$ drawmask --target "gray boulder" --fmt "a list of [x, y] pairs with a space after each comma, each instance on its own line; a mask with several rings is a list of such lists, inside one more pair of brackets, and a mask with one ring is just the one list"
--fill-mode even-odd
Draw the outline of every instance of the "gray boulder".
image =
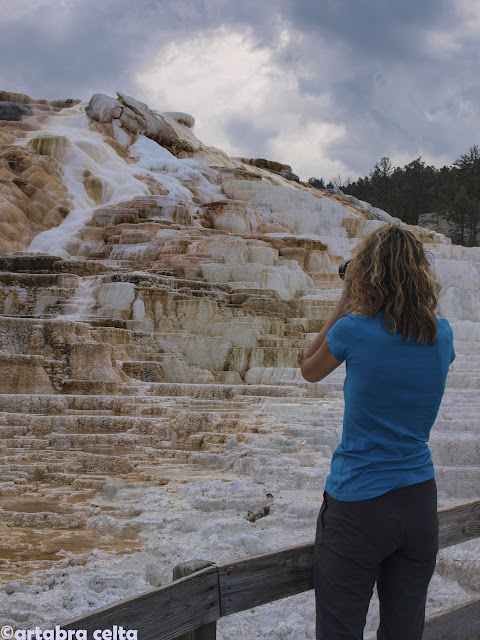
[[124, 128], [133, 133], [143, 133], [146, 128], [146, 123], [144, 119], [139, 117], [131, 110], [125, 107], [120, 101], [105, 94], [97, 93], [92, 96], [89, 103], [85, 109], [86, 113], [91, 119], [101, 123], [110, 123], [114, 120], [119, 120]]
[[121, 93], [117, 93], [118, 100], [126, 107], [145, 121], [146, 125], [144, 134], [148, 137], [160, 144], [171, 144], [179, 139], [173, 127], [161, 116], [153, 112], [146, 104], [136, 100], [128, 95]]
[[33, 115], [32, 108], [26, 104], [13, 102], [0, 102], [0, 120], [13, 121], [20, 121], [22, 116], [28, 116]]
[[172, 126], [162, 117], [151, 111], [145, 103], [140, 102], [125, 94], [117, 93], [118, 99], [104, 94], [97, 93], [92, 96], [88, 105], [85, 109], [86, 113], [91, 119], [103, 123], [109, 123], [117, 119], [126, 130], [139, 135], [143, 134], [160, 144], [166, 146], [178, 141], [178, 137]]
[[281, 170], [279, 173], [281, 176], [289, 180], [298, 182], [300, 181], [299, 176], [288, 170]]

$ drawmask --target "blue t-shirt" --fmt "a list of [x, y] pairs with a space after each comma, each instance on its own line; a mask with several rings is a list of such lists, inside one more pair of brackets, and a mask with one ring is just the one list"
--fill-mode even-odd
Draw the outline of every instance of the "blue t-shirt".
[[334, 498], [345, 501], [356, 501], [376, 497], [393, 489], [412, 485], [434, 478], [434, 471], [428, 441], [431, 428], [436, 418], [443, 394], [449, 366], [455, 357], [452, 328], [446, 319], [438, 319], [437, 339], [433, 345], [418, 343], [413, 339], [405, 342], [401, 333], [389, 334], [385, 327], [384, 314], [381, 310], [375, 316], [350, 314], [338, 320], [326, 335], [332, 355], [339, 361], [346, 361], [346, 377], [344, 385], [345, 404], [342, 439], [332, 458], [330, 474], [327, 479], [325, 489]]

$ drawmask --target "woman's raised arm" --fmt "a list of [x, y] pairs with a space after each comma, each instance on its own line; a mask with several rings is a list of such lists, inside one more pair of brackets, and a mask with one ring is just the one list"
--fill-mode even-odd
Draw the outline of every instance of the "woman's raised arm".
[[309, 382], [317, 382], [325, 377], [341, 364], [333, 355], [326, 339], [327, 333], [337, 320], [347, 315], [346, 311], [346, 307], [348, 300], [346, 285], [344, 282], [341, 296], [335, 307], [330, 313], [324, 326], [320, 332], [315, 338], [307, 350], [301, 368], [302, 377]]

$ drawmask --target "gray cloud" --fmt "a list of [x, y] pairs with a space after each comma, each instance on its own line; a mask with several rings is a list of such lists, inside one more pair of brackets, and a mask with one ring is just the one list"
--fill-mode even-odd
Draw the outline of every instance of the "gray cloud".
[[[85, 98], [95, 91], [112, 92], [120, 88], [127, 90], [135, 87], [133, 75], [136, 69], [141, 66], [161, 47], [173, 41], [182, 42], [189, 34], [224, 24], [245, 24], [256, 17], [255, 4], [250, 0], [238, 6], [225, 0], [65, 0], [61, 3], [53, 0], [33, 5], [27, 0], [17, 0], [17, 4], [4, 3], [0, 25], [0, 56], [11, 61], [0, 72], [0, 81], [5, 90], [25, 91], [35, 97], [54, 98], [79, 96]], [[18, 11], [19, 6], [24, 6], [26, 11]], [[265, 27], [266, 35], [272, 29]]]
[[268, 143], [277, 136], [278, 133], [274, 127], [262, 127], [256, 126], [254, 122], [240, 113], [231, 115], [225, 120], [224, 125], [229, 140], [233, 148], [239, 148], [243, 149], [242, 157], [258, 157], [258, 150], [268, 148]]
[[[343, 165], [347, 175], [363, 175], [382, 154], [407, 161], [423, 153], [430, 160], [451, 162], [474, 143], [480, 120], [476, 107], [480, 98], [477, 68], [478, 33], [462, 11], [469, 5], [445, 0], [404, 0], [400, 2], [382, 2], [378, 0], [276, 0], [233, 2], [226, 0], [62, 0], [45, 0], [34, 6], [25, 0], [9, 3], [1, 2], [0, 57], [9, 61], [0, 72], [0, 88], [45, 98], [78, 97], [86, 100], [96, 91], [114, 94], [118, 89], [141, 98], [135, 76], [168, 42], [187, 47], [190, 36], [223, 25], [235, 29], [250, 27], [258, 47], [269, 47], [276, 65], [297, 78], [297, 92], [306, 99], [291, 101], [304, 123], [331, 123], [345, 126], [346, 135], [324, 146], [329, 162]], [[245, 144], [245, 155], [266, 156], [281, 123], [273, 113], [271, 126], [262, 130], [245, 116], [232, 116], [232, 106], [220, 124], [233, 145]], [[280, 33], [287, 27], [290, 32], [289, 44], [280, 43]], [[311, 175], [321, 173], [322, 167], [311, 166]], [[325, 96], [319, 103], [308, 99]]]
[[[300, 91], [306, 96], [318, 96], [327, 91], [332, 95], [333, 107], [309, 116], [346, 125], [346, 136], [328, 145], [327, 153], [344, 164], [349, 172], [357, 175], [368, 171], [371, 165], [383, 155], [413, 158], [423, 154], [427, 160], [451, 162], [476, 142], [474, 135], [480, 124], [480, 119], [472, 107], [480, 96], [479, 84], [471, 64], [477, 59], [475, 35], [471, 33], [458, 5], [441, 1], [386, 3], [370, 1], [364, 3], [344, 2], [312, 3], [300, 0], [290, 6], [289, 18], [293, 27], [303, 38], [294, 44]], [[314, 53], [325, 49], [329, 49], [329, 70], [323, 68], [321, 56]], [[289, 51], [284, 61], [293, 60]]]
[[426, 27], [448, 24], [454, 15], [453, 4], [445, 0], [402, 0], [402, 2], [383, 2], [379, 0], [366, 0], [359, 2], [352, 0], [328, 0], [321, 2], [309, 0], [293, 0], [285, 5], [285, 14], [299, 31], [309, 33], [333, 43], [344, 43], [356, 60], [378, 60], [387, 61], [414, 57], [421, 43], [422, 33]]
[[56, 98], [63, 97], [80, 97], [85, 98], [95, 91], [111, 92], [121, 87], [125, 90], [133, 86], [132, 70], [145, 59], [153, 42], [173, 37], [170, 29], [176, 30], [181, 28], [180, 19], [173, 5], [164, 7], [168, 22], [163, 18], [161, 9], [148, 2], [117, 1], [97, 2], [85, 0], [68, 4], [54, 3], [33, 8], [16, 22], [3, 21], [0, 30], [0, 52], [3, 58], [8, 51], [13, 63], [2, 70], [0, 77], [3, 86], [11, 90], [18, 88], [36, 97]]

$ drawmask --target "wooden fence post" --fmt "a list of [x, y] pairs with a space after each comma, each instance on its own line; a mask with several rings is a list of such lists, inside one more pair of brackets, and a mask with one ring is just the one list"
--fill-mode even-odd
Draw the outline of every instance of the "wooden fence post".
[[[191, 560], [175, 566], [173, 570], [173, 580], [176, 580], [192, 574], [215, 564], [216, 563], [202, 560]], [[194, 630], [180, 636], [174, 640], [216, 640], [216, 621], [202, 625]]]

